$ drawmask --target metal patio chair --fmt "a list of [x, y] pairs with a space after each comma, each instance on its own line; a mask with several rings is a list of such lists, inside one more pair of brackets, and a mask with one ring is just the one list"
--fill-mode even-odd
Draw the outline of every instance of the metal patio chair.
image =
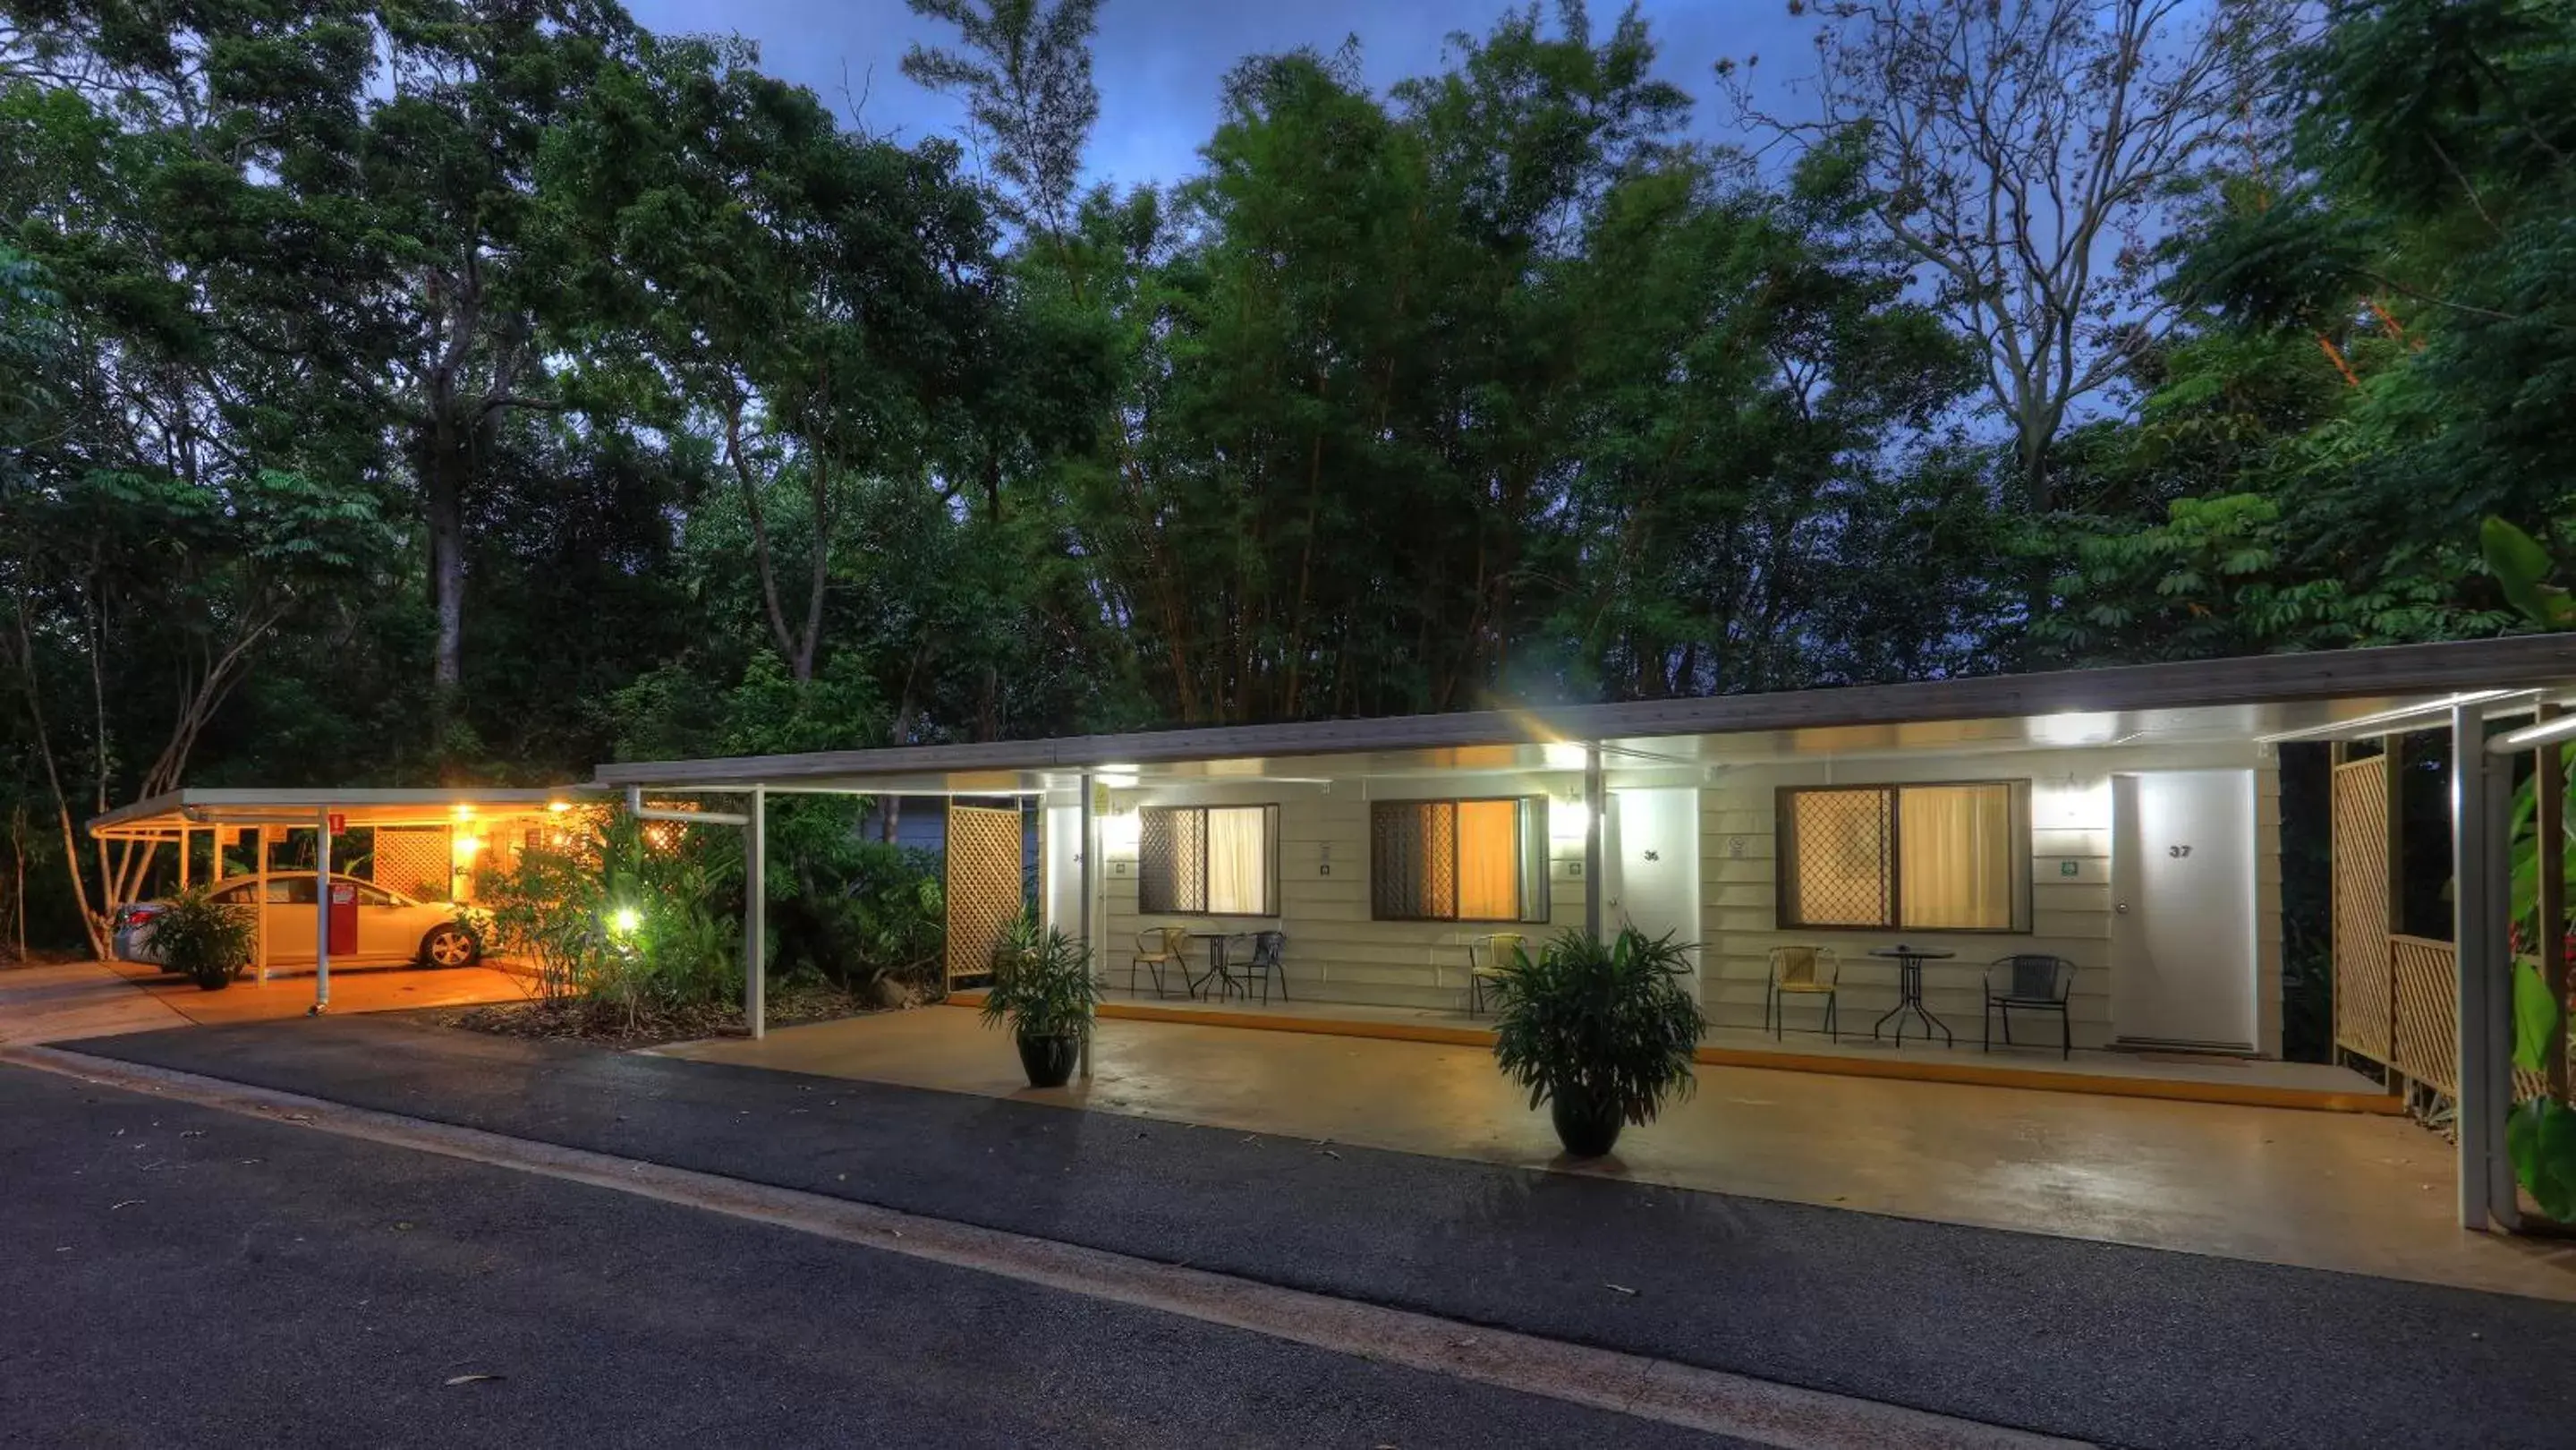
[[1179, 927], [1155, 927], [1140, 931], [1137, 938], [1138, 950], [1131, 959], [1130, 993], [1135, 994], [1139, 967], [1147, 970], [1155, 983], [1158, 1000], [1166, 995], [1164, 969], [1170, 967], [1181, 969], [1186, 979], [1187, 967], [1183, 954], [1186, 932]]
[[1774, 1030], [1775, 1040], [1784, 1039], [1787, 1000], [1792, 996], [1822, 996], [1824, 1000], [1824, 1029], [1831, 1040], [1838, 1041], [1838, 958], [1831, 948], [1811, 946], [1778, 946], [1769, 950], [1764, 1025]]
[[1527, 935], [1522, 933], [1491, 933], [1475, 939], [1468, 944], [1470, 987], [1469, 1011], [1472, 1018], [1485, 1010], [1488, 999], [1497, 995], [1504, 963], [1514, 954], [1527, 954]]
[[2010, 1010], [2054, 1012], [2061, 1021], [2061, 1060], [2071, 1058], [2071, 1023], [2068, 1000], [2075, 975], [2075, 965], [2062, 957], [2046, 954], [2017, 954], [1997, 959], [1986, 969], [1983, 1050], [1991, 1051], [1994, 1017], [2002, 1015], [2006, 1045], [2015, 1046], [2010, 1035]]
[[1234, 962], [1229, 958], [1232, 976], [1228, 986], [1239, 987], [1247, 998], [1251, 996], [1250, 981], [1257, 976], [1261, 980], [1263, 1005], [1267, 1006], [1272, 981], [1276, 980], [1282, 1001], [1290, 1000], [1284, 973], [1284, 933], [1276, 930], [1252, 932], [1252, 951], [1248, 961]]

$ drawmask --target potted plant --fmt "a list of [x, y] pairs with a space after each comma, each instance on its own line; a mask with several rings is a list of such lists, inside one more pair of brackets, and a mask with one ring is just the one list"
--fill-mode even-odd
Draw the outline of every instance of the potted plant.
[[1627, 928], [1608, 944], [1572, 929], [1549, 941], [1535, 959], [1519, 951], [1499, 965], [1496, 1060], [1508, 1077], [1529, 1091], [1531, 1108], [1549, 1104], [1554, 1126], [1568, 1156], [1597, 1158], [1611, 1151], [1625, 1123], [1650, 1123], [1669, 1095], [1693, 1088], [1692, 1061], [1703, 1022], [1684, 980], [1690, 971], [1686, 947]]
[[995, 953], [993, 980], [985, 995], [981, 1016], [987, 1027], [1010, 1023], [1022, 1062], [1032, 1088], [1062, 1087], [1072, 1075], [1098, 996], [1087, 949], [1058, 928], [1040, 928], [1026, 916], [1011, 925]]
[[210, 888], [202, 886], [178, 894], [153, 919], [151, 940], [166, 967], [189, 976], [202, 990], [222, 990], [251, 961], [255, 948], [256, 926], [247, 908], [214, 900]]

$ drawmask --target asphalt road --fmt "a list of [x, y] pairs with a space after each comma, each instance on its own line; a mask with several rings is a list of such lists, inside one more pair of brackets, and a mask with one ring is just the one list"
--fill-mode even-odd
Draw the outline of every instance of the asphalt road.
[[1886, 1217], [1217, 1130], [1011, 1101], [497, 1038], [379, 1016], [183, 1030], [79, 1042], [70, 1047], [409, 1115], [824, 1194], [1965, 1418], [2130, 1446], [2565, 1445], [2576, 1422], [2576, 1305], [2388, 1280]]
[[0, 1443], [42, 1445], [314, 1445], [1427, 1446], [1716, 1444], [1677, 1430], [617, 1193], [84, 1085], [62, 1077], [0, 1066]]

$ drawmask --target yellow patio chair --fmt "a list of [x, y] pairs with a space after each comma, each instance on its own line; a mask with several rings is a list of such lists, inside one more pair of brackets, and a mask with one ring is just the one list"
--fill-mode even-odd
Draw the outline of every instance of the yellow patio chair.
[[1131, 959], [1130, 982], [1131, 995], [1136, 992], [1138, 968], [1142, 968], [1149, 972], [1156, 985], [1158, 1000], [1166, 995], [1164, 969], [1169, 967], [1181, 970], [1186, 976], [1187, 966], [1183, 953], [1187, 934], [1184, 928], [1166, 926], [1145, 929], [1137, 934], [1138, 950]]
[[1791, 995], [1824, 996], [1824, 1027], [1830, 1039], [1838, 1040], [1838, 959], [1831, 948], [1808, 946], [1781, 946], [1770, 949], [1766, 995], [1764, 1025], [1774, 1031], [1776, 1041], [1782, 1038], [1785, 1030], [1786, 1002]]
[[[1493, 995], [1502, 976], [1501, 967], [1511, 954], [1526, 954], [1527, 938], [1524, 933], [1493, 933], [1475, 939], [1468, 944], [1470, 963], [1470, 1016], [1481, 1015], [1489, 995]], [[1483, 960], [1478, 960], [1480, 950]]]

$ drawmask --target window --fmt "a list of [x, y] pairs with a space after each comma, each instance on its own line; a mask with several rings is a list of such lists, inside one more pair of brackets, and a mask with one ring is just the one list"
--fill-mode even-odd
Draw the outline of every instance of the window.
[[1278, 808], [1274, 805], [1239, 807], [1152, 807], [1139, 812], [1139, 911], [1146, 914], [1169, 915], [1277, 916], [1276, 855]]
[[1548, 905], [1545, 798], [1527, 797], [1473, 800], [1439, 800], [1373, 803], [1371, 824], [1372, 914], [1375, 919], [1545, 922]]
[[361, 884], [354, 887], [356, 904], [367, 907], [390, 908], [400, 904], [389, 892], [374, 886]]
[[2027, 786], [2016, 781], [1781, 789], [1777, 822], [1778, 918], [1780, 927], [2028, 932], [2030, 840]]

